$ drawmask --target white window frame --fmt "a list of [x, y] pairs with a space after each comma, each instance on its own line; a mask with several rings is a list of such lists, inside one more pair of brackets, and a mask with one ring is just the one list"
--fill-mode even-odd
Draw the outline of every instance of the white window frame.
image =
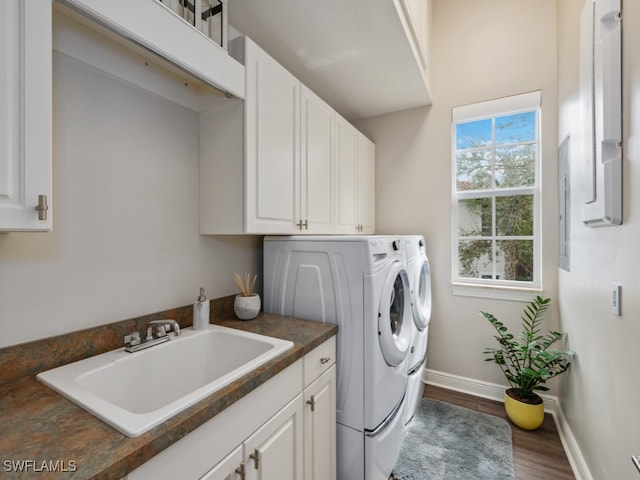
[[[452, 108], [451, 136], [452, 196], [452, 279], [453, 293], [459, 295], [529, 301], [532, 293], [538, 293], [542, 290], [541, 253], [541, 214], [540, 210], [541, 188], [540, 174], [541, 168], [541, 131], [540, 90], [523, 94]], [[460, 199], [485, 197], [489, 198], [509, 195], [515, 193], [533, 195], [533, 235], [529, 237], [513, 237], [513, 239], [533, 239], [533, 281], [500, 280], [476, 278], [460, 277], [458, 272], [459, 214], [458, 207]], [[536, 110], [535, 185], [528, 187], [521, 187], [457, 192], [456, 149], [456, 124], [513, 114], [528, 112]], [[484, 236], [482, 240], [497, 239], [494, 231], [490, 237]], [[506, 240], [510, 237], [500, 237]], [[496, 262], [492, 262], [494, 269]]]

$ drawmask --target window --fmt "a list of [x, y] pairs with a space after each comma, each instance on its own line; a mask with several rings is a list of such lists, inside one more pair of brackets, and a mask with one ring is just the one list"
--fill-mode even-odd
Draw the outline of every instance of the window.
[[534, 92], [453, 109], [453, 281], [457, 284], [469, 285], [540, 288], [539, 258], [539, 158], [540, 152], [539, 129], [540, 92]]

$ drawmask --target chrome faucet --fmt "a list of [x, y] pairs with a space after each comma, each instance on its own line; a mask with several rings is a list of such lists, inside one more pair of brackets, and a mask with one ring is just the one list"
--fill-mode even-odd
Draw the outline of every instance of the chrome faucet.
[[[161, 320], [154, 320], [149, 322], [144, 340], [141, 337], [140, 332], [133, 332], [129, 335], [125, 337], [125, 351], [131, 353], [151, 347], [170, 340], [170, 337], [166, 334], [173, 330], [175, 336], [180, 336], [180, 327], [177, 321], [172, 319], [163, 319]], [[154, 334], [154, 328], [155, 330], [155, 337]]]
[[172, 330], [173, 330], [176, 337], [181, 335], [180, 327], [177, 321], [173, 319], [163, 319], [161, 320], [156, 320], [150, 321], [147, 330], [147, 338], [153, 338], [152, 333], [155, 325], [157, 329], [156, 337], [162, 337]]

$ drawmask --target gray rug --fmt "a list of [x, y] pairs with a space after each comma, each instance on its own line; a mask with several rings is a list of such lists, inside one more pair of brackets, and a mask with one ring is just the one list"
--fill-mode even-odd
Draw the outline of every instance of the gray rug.
[[511, 428], [505, 420], [491, 415], [431, 399], [423, 398], [403, 442], [400, 456], [393, 473], [398, 480], [513, 480], [514, 476]]

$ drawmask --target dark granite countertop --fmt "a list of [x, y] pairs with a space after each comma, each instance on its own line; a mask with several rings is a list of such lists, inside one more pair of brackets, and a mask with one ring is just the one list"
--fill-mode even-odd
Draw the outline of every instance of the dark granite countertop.
[[[0, 479], [29, 479], [33, 478], [52, 479], [119, 479], [198, 427], [272, 377], [335, 334], [338, 328], [334, 325], [261, 313], [255, 320], [243, 321], [233, 319], [231, 315], [216, 316], [212, 314], [212, 323], [293, 341], [295, 345], [288, 351], [137, 438], [129, 438], [74, 404], [36, 380], [34, 372], [0, 385]], [[12, 358], [24, 351], [37, 349], [38, 342], [31, 343], [0, 351], [0, 370], [10, 366], [2, 362], [21, 362], [20, 358]], [[80, 332], [73, 337], [76, 343], [81, 337]], [[190, 312], [183, 312], [186, 320]], [[188, 326], [185, 319], [181, 326]]]

